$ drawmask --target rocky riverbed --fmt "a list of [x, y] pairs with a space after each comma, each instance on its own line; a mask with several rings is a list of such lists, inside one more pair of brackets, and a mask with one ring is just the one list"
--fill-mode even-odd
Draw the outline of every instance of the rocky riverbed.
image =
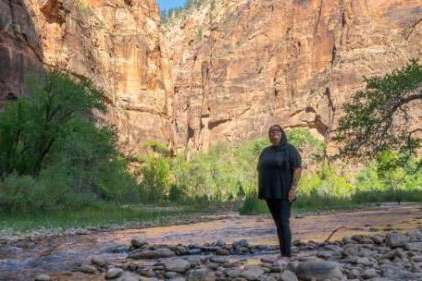
[[[422, 280], [422, 229], [406, 233], [390, 232], [386, 234], [364, 235], [355, 235], [338, 241], [321, 243], [296, 241], [294, 248], [294, 257], [288, 262], [279, 261], [275, 256], [277, 252], [277, 246], [259, 245], [250, 245], [247, 240], [241, 240], [226, 244], [223, 240], [199, 245], [156, 245], [150, 244], [142, 238], [133, 239], [128, 249], [128, 256], [120, 261], [109, 262], [105, 257], [92, 257], [87, 264], [82, 264], [73, 270], [90, 275], [100, 275], [105, 280], [132, 281], [147, 280], [198, 281], [225, 280], [248, 281], [258, 280], [265, 281], [276, 281], [313, 280], [317, 281], [354, 280], [388, 281], [393, 280]], [[48, 275], [37, 275], [36, 280], [42, 281], [51, 280]], [[122, 251], [120, 247], [115, 251]]]
[[289, 263], [281, 263], [276, 260], [277, 250], [275, 231], [269, 216], [228, 216], [210, 221], [182, 225], [98, 232], [94, 230], [80, 231], [72, 234], [46, 238], [39, 237], [35, 238], [28, 237], [3, 243], [0, 247], [0, 280], [116, 280], [121, 281], [144, 280], [284, 280], [367, 280], [376, 281], [399, 280], [422, 280], [422, 213], [419, 205], [408, 205], [396, 206], [392, 205], [369, 209], [300, 216], [296, 215], [292, 219], [292, 227], [295, 240], [293, 249], [294, 255]]

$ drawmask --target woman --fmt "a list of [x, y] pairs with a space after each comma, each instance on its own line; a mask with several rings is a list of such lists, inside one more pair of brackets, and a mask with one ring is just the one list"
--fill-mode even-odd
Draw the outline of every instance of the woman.
[[264, 148], [260, 155], [258, 163], [259, 187], [258, 197], [266, 202], [276, 225], [281, 255], [279, 259], [288, 261], [291, 254], [291, 234], [289, 221], [291, 210], [291, 204], [296, 198], [297, 185], [301, 174], [301, 158], [299, 153], [295, 147], [287, 142], [287, 138], [285, 133], [281, 126], [274, 125], [269, 128], [269, 138], [272, 144], [268, 147]]

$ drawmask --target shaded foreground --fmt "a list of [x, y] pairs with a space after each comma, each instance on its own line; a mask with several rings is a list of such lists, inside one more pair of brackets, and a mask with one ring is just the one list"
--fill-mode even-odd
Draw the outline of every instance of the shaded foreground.
[[[109, 272], [109, 277], [121, 275], [116, 280], [144, 280], [148, 277], [152, 278], [180, 280], [214, 280], [212, 279], [192, 279], [192, 275], [198, 276], [205, 275], [221, 280], [278, 280], [282, 274], [287, 275], [294, 271], [299, 276], [304, 272], [331, 274], [329, 278], [333, 279], [338, 278], [380, 280], [422, 280], [422, 276], [414, 275], [422, 269], [422, 232], [414, 230], [422, 230], [422, 218], [421, 205], [386, 205], [376, 208], [324, 214], [292, 218], [292, 225], [295, 242], [293, 262], [289, 265], [275, 264], [273, 260], [277, 253], [275, 229], [268, 215], [243, 217], [234, 214], [206, 222], [182, 225], [103, 232], [88, 231], [72, 235], [65, 235], [49, 238], [25, 239], [14, 241], [4, 241], [0, 249], [0, 280], [33, 280], [39, 273], [46, 273], [54, 280], [104, 280], [107, 270], [117, 267], [126, 271], [114, 269]], [[320, 257], [318, 261], [311, 263], [303, 262], [311, 257]], [[330, 238], [333, 242], [323, 243], [336, 230]], [[394, 231], [409, 232], [407, 236]], [[325, 259], [336, 263], [324, 263]], [[354, 235], [353, 239], [342, 239]], [[287, 266], [291, 270], [284, 272]], [[381, 276], [385, 279], [374, 279]]]

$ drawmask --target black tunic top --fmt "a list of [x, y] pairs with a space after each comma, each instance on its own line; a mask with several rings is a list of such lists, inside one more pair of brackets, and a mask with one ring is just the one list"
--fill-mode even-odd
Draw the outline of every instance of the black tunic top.
[[263, 149], [258, 160], [258, 171], [259, 181], [258, 185], [259, 187], [258, 198], [263, 199], [288, 199], [288, 193], [292, 185], [293, 173], [295, 169], [301, 167], [301, 158], [297, 149], [292, 144], [286, 143], [279, 145], [271, 145]]

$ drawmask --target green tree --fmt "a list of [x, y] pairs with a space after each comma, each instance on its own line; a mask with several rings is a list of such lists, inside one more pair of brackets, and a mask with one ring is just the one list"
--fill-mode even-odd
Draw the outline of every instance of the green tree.
[[5, 105], [5, 111], [0, 113], [0, 178], [15, 171], [19, 175], [27, 175], [38, 176], [54, 145], [58, 142], [59, 138], [63, 138], [70, 134], [76, 128], [70, 128], [77, 118], [90, 115], [92, 109], [105, 110], [101, 97], [101, 93], [94, 88], [89, 80], [83, 80], [79, 83], [75, 83], [64, 73], [54, 72], [45, 76], [45, 80], [41, 82], [32, 78], [29, 87], [31, 91], [30, 96], [21, 98], [16, 101]]
[[[343, 144], [338, 156], [360, 158], [369, 158], [377, 155], [381, 152], [388, 149], [401, 151], [409, 155], [413, 154], [420, 145], [420, 140], [416, 134], [422, 129], [410, 130], [408, 122], [409, 118], [408, 111], [411, 103], [419, 106], [422, 99], [422, 66], [414, 59], [403, 68], [395, 71], [382, 77], [365, 78], [366, 84], [365, 90], [359, 91], [352, 96], [351, 101], [344, 105], [345, 116], [340, 119], [339, 126], [335, 139]], [[397, 126], [397, 121], [405, 121], [405, 125]]]
[[0, 209], [30, 210], [31, 209], [80, 206], [82, 202], [93, 203], [99, 200], [107, 200], [116, 202], [127, 201], [138, 198], [138, 188], [134, 180], [127, 171], [127, 163], [115, 149], [116, 135], [113, 129], [107, 126], [99, 126], [95, 121], [92, 110], [105, 111], [101, 92], [96, 90], [88, 80], [75, 81], [64, 73], [52, 72], [28, 84], [30, 94], [8, 103], [0, 114]]

